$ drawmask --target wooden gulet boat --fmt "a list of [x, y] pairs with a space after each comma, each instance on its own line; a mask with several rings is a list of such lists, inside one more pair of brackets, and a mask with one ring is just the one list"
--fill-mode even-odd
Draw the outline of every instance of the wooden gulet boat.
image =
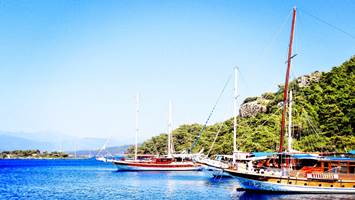
[[169, 104], [169, 112], [168, 135], [168, 154], [163, 157], [150, 157], [143, 159], [139, 159], [137, 152], [138, 122], [138, 116], [139, 110], [138, 103], [139, 101], [137, 96], [136, 126], [136, 137], [135, 156], [134, 160], [127, 160], [123, 159], [119, 160], [113, 160], [112, 163], [117, 167], [119, 171], [194, 171], [201, 170], [202, 166], [193, 162], [190, 155], [183, 155], [173, 154], [172, 133], [172, 119], [171, 114], [172, 106], [170, 101]]
[[203, 169], [200, 165], [193, 163], [191, 160], [181, 161], [175, 158], [153, 158], [152, 160], [146, 161], [132, 161], [116, 160], [112, 162], [117, 166], [117, 167], [119, 171], [197, 171]]
[[[244, 170], [239, 169], [236, 165], [223, 170], [238, 179], [240, 186], [243, 190], [261, 192], [292, 193], [334, 193], [355, 194], [355, 159], [354, 155], [349, 155], [346, 157], [333, 157], [315, 156], [312, 160], [316, 163], [311, 166], [305, 166], [302, 161], [309, 160], [309, 158], [291, 158], [292, 156], [298, 155], [290, 153], [288, 160], [284, 158], [288, 156], [283, 151], [283, 147], [285, 123], [285, 116], [287, 100], [289, 75], [292, 55], [292, 47], [296, 17], [296, 8], [294, 8], [291, 29], [291, 33], [288, 54], [286, 78], [285, 82], [283, 108], [280, 136], [280, 145], [279, 152], [276, 159], [279, 161], [278, 167], [273, 166], [273, 170], [265, 171], [260, 169]], [[288, 164], [293, 163], [301, 163], [300, 170]], [[291, 150], [289, 142], [289, 152]]]
[[[289, 171], [285, 168], [278, 171], [274, 170], [261, 172], [262, 171], [243, 171], [232, 169], [225, 169], [226, 172], [237, 178], [241, 187], [245, 190], [264, 192], [287, 193], [344, 193], [355, 194], [355, 182], [354, 178], [355, 162], [355, 158], [340, 158], [335, 157], [331, 158], [323, 157], [315, 157], [314, 160], [316, 162], [315, 166], [304, 166], [298, 170], [293, 169]], [[298, 159], [299, 162], [304, 159]], [[284, 155], [278, 154], [282, 156]]]

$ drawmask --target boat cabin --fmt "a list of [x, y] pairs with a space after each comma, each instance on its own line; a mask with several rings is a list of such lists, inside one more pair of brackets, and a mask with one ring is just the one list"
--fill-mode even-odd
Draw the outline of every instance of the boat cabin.
[[162, 157], [164, 158], [153, 158], [153, 162], [159, 164], [168, 164], [173, 162], [174, 160], [174, 158], [168, 158]]
[[355, 157], [327, 157], [319, 156], [311, 154], [277, 154], [262, 160], [256, 160], [254, 163], [254, 169], [278, 168], [279, 169], [283, 167], [287, 169], [291, 169], [294, 171], [298, 171], [302, 172], [302, 174], [306, 175], [309, 173], [317, 172], [322, 173], [331, 173], [338, 174], [344, 177], [351, 176], [355, 176]]

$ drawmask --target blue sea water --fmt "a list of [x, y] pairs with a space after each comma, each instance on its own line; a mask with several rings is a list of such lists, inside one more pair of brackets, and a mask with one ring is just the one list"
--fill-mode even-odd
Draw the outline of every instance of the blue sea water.
[[0, 199], [98, 199], [102, 200], [107, 199], [182, 199], [258, 199], [355, 199], [355, 196], [349, 195], [283, 195], [257, 194], [236, 191], [238, 184], [236, 179], [221, 179], [212, 178], [203, 172], [118, 172], [113, 165], [92, 160], [0, 160]]

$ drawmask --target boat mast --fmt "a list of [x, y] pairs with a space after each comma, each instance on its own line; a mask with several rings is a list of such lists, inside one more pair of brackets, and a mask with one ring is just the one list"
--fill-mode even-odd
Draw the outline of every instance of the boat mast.
[[237, 151], [236, 137], [237, 135], [237, 101], [238, 93], [237, 89], [238, 83], [238, 69], [236, 66], [234, 69], [235, 76], [234, 85], [234, 101], [233, 108], [234, 106], [233, 112], [234, 110], [233, 117], [234, 115], [233, 132], [233, 165], [234, 165], [236, 161]]
[[77, 145], [75, 144], [74, 148], [75, 146], [75, 159], [77, 159]]
[[135, 123], [136, 121], [135, 128], [135, 133], [136, 131], [135, 138], [135, 155], [134, 159], [137, 160], [138, 146], [138, 131], [139, 133], [138, 123], [139, 107], [139, 93], [137, 93], [136, 98], [136, 110]]
[[293, 41], [294, 37], [294, 30], [296, 18], [296, 7], [294, 7], [293, 10], [293, 15], [291, 28], [291, 32], [289, 46], [288, 52], [287, 69], [286, 74], [284, 91], [283, 96], [284, 94], [283, 104], [282, 119], [281, 123], [280, 138], [280, 142], [279, 153], [282, 153], [283, 151], [284, 134], [285, 128], [285, 118], [287, 103], [287, 95], [288, 91], [289, 75], [291, 66], [292, 48]]
[[168, 116], [169, 114], [168, 123], [168, 156], [169, 158], [172, 157], [172, 130], [172, 103], [173, 102], [169, 101], [169, 112]]
[[292, 152], [292, 102], [293, 104], [292, 99], [292, 90], [290, 90], [289, 95], [289, 105], [288, 122], [289, 120], [288, 125], [288, 152]]

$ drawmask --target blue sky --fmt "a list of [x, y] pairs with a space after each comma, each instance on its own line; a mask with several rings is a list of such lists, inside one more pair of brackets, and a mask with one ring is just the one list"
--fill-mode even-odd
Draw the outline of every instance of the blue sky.
[[[0, 111], [0, 130], [29, 132], [46, 131], [81, 137], [107, 137], [112, 136], [124, 143], [134, 142], [134, 127], [135, 93], [141, 92], [140, 141], [167, 130], [168, 99], [173, 101], [174, 126], [189, 123], [204, 123], [223, 85], [234, 66], [238, 65], [241, 71], [240, 90], [240, 101], [249, 96], [256, 96], [267, 91], [275, 91], [278, 84], [284, 81], [285, 66], [291, 18], [288, 17], [294, 4], [300, 9], [296, 24], [295, 51], [298, 55], [293, 61], [292, 78], [316, 70], [327, 71], [355, 54], [355, 40], [307, 15], [307, 11], [355, 36], [354, 14], [355, 4], [352, 0], [330, 1], [317, 0], [311, 1], [130, 1], [65, 1], [61, 0], [45, 1], [17, 1], [1, 0], [0, 5]], [[210, 123], [224, 120], [232, 116], [232, 85], [230, 84]]]

